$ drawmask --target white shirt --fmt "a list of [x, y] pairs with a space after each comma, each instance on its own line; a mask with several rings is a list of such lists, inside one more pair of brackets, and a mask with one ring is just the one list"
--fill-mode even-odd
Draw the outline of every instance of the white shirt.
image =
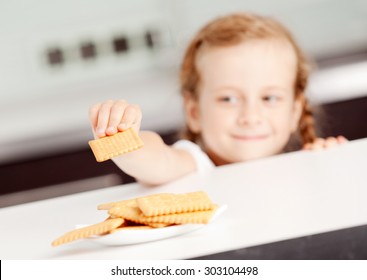
[[194, 159], [197, 167], [197, 171], [200, 172], [204, 172], [212, 169], [216, 166], [214, 164], [208, 156], [196, 143], [186, 140], [180, 140], [175, 143], [172, 146], [175, 148], [184, 150], [190, 153]]

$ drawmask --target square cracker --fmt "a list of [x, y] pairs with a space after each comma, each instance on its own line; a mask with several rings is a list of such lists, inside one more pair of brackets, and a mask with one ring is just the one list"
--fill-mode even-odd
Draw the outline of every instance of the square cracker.
[[123, 218], [138, 223], [149, 225], [153, 227], [160, 227], [169, 225], [174, 224], [205, 224], [209, 223], [211, 219], [217, 208], [214, 204], [213, 209], [209, 210], [190, 212], [171, 214], [162, 215], [145, 217], [138, 207], [118, 206], [114, 207], [109, 210], [109, 214], [114, 216]]
[[73, 230], [69, 232], [58, 238], [52, 242], [52, 246], [58, 246], [78, 239], [85, 238], [89, 237], [93, 235], [101, 235], [107, 233], [112, 230], [119, 227], [120, 226], [124, 223], [124, 219], [120, 218], [116, 218], [112, 219], [108, 219], [102, 222], [82, 228]]
[[153, 216], [170, 214], [188, 212], [200, 211], [211, 210], [214, 206], [206, 193], [202, 191], [197, 191], [199, 192], [194, 192], [182, 194], [174, 194], [168, 193], [158, 194], [142, 197], [136, 199], [138, 206], [142, 212], [146, 216]]
[[124, 200], [113, 202], [106, 203], [102, 204], [99, 204], [97, 208], [99, 210], [108, 210], [114, 207], [119, 206], [136, 207], [137, 207], [137, 204], [136, 199], [130, 199], [128, 200]]
[[112, 158], [116, 156], [124, 154], [138, 149], [143, 146], [143, 142], [133, 129], [130, 128], [125, 131], [117, 133], [111, 136], [107, 136], [99, 139], [92, 140], [88, 142], [96, 158], [97, 162], [102, 162]]
[[140, 223], [146, 225], [156, 228], [165, 227], [169, 225], [169, 223], [165, 223], [149, 221], [144, 220], [144, 216], [141, 211], [138, 207], [124, 206], [115, 206], [110, 209], [109, 210], [108, 212], [111, 216], [123, 218], [125, 220], [131, 221], [136, 223]]

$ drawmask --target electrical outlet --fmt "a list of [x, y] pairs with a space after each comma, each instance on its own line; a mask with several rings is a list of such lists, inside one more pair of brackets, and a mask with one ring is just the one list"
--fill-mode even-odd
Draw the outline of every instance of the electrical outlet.
[[91, 41], [87, 41], [89, 42], [85, 42], [81, 43], [79, 49], [80, 53], [80, 57], [85, 60], [87, 60], [96, 59], [98, 54], [97, 49], [97, 47], [95, 43]]
[[177, 64], [172, 58], [177, 52], [170, 26], [162, 13], [146, 12], [123, 17], [104, 19], [100, 21], [80, 22], [69, 25], [49, 26], [38, 32], [28, 36], [23, 49], [25, 53], [25, 68], [29, 75], [25, 76], [23, 81], [24, 91], [32, 92], [32, 97], [54, 94], [63, 89], [82, 88], [105, 83], [105, 81], [122, 83], [124, 80], [129, 81], [130, 77], [170, 69]]
[[120, 35], [121, 36], [117, 36], [112, 39], [113, 50], [116, 54], [120, 54], [125, 53], [129, 51], [129, 40], [126, 36]]
[[48, 49], [47, 49], [45, 54], [46, 54], [49, 65], [54, 66], [58, 66], [63, 65], [63, 64], [65, 61], [64, 53], [62, 49], [59, 47], [52, 47]]
[[[120, 35], [115, 35], [110, 38], [97, 38], [95, 35], [96, 40], [86, 40], [74, 43], [75, 45], [70, 44], [66, 47], [56, 46], [46, 47], [44, 53], [45, 57], [41, 60], [46, 62], [50, 67], [62, 66], [71, 63], [95, 60], [97, 58], [101, 60], [106, 59], [112, 55], [120, 55], [128, 53], [146, 52], [154, 50], [154, 51], [158, 52], [172, 46], [172, 41], [169, 37], [168, 32], [161, 27], [153, 29], [143, 29], [127, 35], [127, 32], [120, 32]], [[101, 48], [106, 45], [110, 46], [100, 53]], [[73, 53], [77, 50], [78, 54]]]

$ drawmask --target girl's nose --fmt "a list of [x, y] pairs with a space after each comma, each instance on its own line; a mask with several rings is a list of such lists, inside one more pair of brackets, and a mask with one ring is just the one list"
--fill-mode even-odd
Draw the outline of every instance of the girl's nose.
[[257, 125], [261, 123], [261, 110], [256, 102], [243, 102], [245, 103], [241, 108], [238, 117], [238, 124], [241, 125]]

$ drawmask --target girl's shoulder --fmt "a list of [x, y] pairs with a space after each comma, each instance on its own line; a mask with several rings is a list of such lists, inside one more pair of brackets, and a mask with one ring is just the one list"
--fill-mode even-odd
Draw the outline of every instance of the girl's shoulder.
[[204, 172], [202, 171], [213, 169], [215, 166], [207, 154], [203, 151], [199, 145], [191, 141], [183, 139], [176, 141], [172, 146], [173, 148], [180, 149], [187, 151], [194, 159], [196, 163], [197, 167], [198, 172]]

